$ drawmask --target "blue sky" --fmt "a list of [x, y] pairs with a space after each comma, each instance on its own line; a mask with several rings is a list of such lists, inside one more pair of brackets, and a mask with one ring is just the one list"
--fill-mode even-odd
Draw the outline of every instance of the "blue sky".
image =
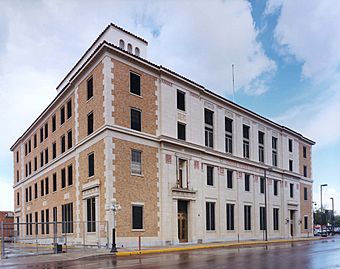
[[9, 149], [13, 143], [49, 103], [56, 94], [55, 87], [108, 23], [112, 22], [149, 40], [148, 56], [151, 61], [168, 67], [204, 85], [213, 91], [232, 99], [231, 64], [235, 64], [236, 102], [262, 115], [294, 129], [317, 142], [313, 152], [314, 201], [319, 201], [319, 184], [329, 183], [324, 199], [327, 203], [332, 195], [335, 199], [336, 210], [340, 213], [340, 177], [338, 171], [340, 167], [340, 51], [338, 47], [340, 43], [340, 3], [336, 0], [323, 1], [315, 0], [286, 1], [274, 0], [176, 1], [100, 1], [62, 1], [58, 0], [22, 1], [0, 0], [0, 120], [5, 124], [0, 143], [0, 197], [0, 210], [13, 209], [11, 188], [12, 184], [12, 156]]

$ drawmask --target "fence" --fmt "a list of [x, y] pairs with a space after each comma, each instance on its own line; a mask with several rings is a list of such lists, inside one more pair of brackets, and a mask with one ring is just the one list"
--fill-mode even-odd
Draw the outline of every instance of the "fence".
[[8, 258], [12, 257], [42, 254], [49, 254], [63, 252], [76, 251], [85, 248], [109, 248], [109, 236], [108, 225], [106, 221], [86, 222], [74, 222], [38, 222], [16, 223], [4, 223], [0, 222], [0, 246], [1, 258]]

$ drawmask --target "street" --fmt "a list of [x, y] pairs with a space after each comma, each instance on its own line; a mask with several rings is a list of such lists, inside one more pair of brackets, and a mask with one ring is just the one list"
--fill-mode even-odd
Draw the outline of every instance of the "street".
[[225, 268], [250, 268], [254, 269], [273, 268], [277, 269], [284, 268], [340, 268], [340, 238], [327, 238], [329, 239], [319, 241], [288, 244], [282, 244], [258, 247], [229, 249], [217, 249], [193, 251], [188, 251], [173, 253], [148, 255], [125, 257], [115, 257], [109, 256], [94, 258], [85, 258], [80, 260], [72, 261], [44, 263], [38, 263], [39, 256], [36, 264], [8, 266], [6, 268], [70, 268], [97, 268], [135, 268], [210, 268], [214, 269]]

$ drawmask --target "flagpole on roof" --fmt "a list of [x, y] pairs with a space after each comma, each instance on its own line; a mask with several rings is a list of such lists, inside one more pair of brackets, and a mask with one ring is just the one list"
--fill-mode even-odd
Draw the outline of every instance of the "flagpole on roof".
[[233, 96], [233, 102], [235, 102], [235, 84], [234, 69], [234, 64], [232, 64], [232, 82]]

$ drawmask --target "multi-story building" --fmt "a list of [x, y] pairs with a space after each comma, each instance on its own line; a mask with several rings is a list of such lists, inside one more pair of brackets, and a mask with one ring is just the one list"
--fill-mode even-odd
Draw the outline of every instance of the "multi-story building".
[[[143, 245], [175, 244], [181, 242], [203, 242], [229, 240], [263, 239], [266, 229], [269, 239], [305, 236], [312, 232], [312, 177], [311, 148], [314, 142], [300, 134], [265, 118], [214, 93], [202, 86], [164, 67], [147, 61], [147, 41], [110, 23], [57, 87], [58, 95], [16, 142], [11, 148], [14, 154], [14, 193], [16, 222], [66, 222], [63, 232], [69, 234], [74, 242], [83, 242], [84, 238], [98, 244], [106, 241], [100, 237], [111, 238], [111, 228], [116, 228], [118, 246], [131, 246], [137, 244], [137, 237], [142, 236]], [[29, 237], [47, 232], [43, 225], [34, 229], [28, 227], [22, 233]], [[100, 221], [107, 223], [107, 228], [96, 224]]]

